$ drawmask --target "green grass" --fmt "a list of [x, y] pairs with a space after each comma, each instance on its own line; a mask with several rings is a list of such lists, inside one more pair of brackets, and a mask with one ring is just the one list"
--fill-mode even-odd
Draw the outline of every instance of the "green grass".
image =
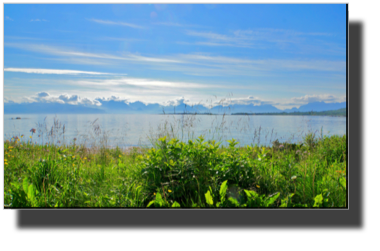
[[168, 139], [164, 137], [154, 141], [154, 148], [133, 148], [128, 151], [123, 151], [119, 148], [111, 149], [105, 147], [89, 148], [79, 145], [58, 146], [53, 144], [39, 145], [28, 142], [23, 142], [13, 139], [4, 143], [4, 201], [5, 207], [176, 207], [294, 207], [346, 207], [346, 135], [316, 138], [314, 133], [304, 137], [304, 144], [291, 144], [275, 141], [272, 147], [238, 147], [236, 140], [230, 139], [229, 146], [224, 147], [214, 141], [205, 141], [202, 137], [184, 142], [174, 138]]

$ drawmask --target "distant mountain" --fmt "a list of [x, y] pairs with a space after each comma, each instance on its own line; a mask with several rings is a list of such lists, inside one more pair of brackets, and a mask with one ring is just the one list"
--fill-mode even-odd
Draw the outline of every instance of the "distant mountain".
[[151, 104], [147, 105], [139, 101], [132, 103], [127, 104], [123, 101], [113, 100], [103, 101], [105, 100], [97, 100], [103, 104], [99, 107], [106, 113], [117, 114], [133, 114], [146, 113], [151, 114], [162, 113], [162, 109], [160, 105], [158, 104]]
[[89, 107], [76, 105], [67, 104], [53, 103], [20, 103], [22, 104], [14, 103], [4, 103], [4, 113], [7, 114], [97, 114], [106, 113], [105, 111], [98, 108]]
[[346, 108], [346, 102], [338, 103], [333, 103], [317, 102], [313, 102], [308, 104], [300, 106], [298, 109], [295, 108], [283, 110], [286, 112], [298, 112], [296, 111], [303, 112], [307, 112], [311, 111], [318, 112], [333, 110], [342, 109], [342, 108]]
[[220, 114], [243, 113], [275, 113], [286, 112], [290, 113], [297, 112], [318, 112], [334, 110], [346, 108], [346, 102], [338, 103], [333, 103], [315, 102], [300, 106], [298, 109], [296, 108], [281, 110], [271, 105], [256, 105], [250, 104], [246, 105], [236, 104], [228, 106], [223, 106], [219, 105], [209, 109], [202, 105], [195, 105], [191, 106], [183, 103], [175, 106], [163, 106], [159, 104], [149, 104], [147, 105], [139, 101], [131, 103], [125, 103], [125, 101], [113, 100], [105, 100], [97, 99], [101, 104], [101, 106], [93, 106], [77, 105], [53, 103], [8, 103], [4, 103], [4, 114], [24, 114], [28, 113], [47, 114], [58, 114], [62, 113], [71, 114], [94, 114], [98, 113], [119, 114], [156, 114], [187, 113], [207, 113]]
[[201, 105], [192, 105], [192, 106], [182, 103], [184, 104], [182, 104], [175, 106], [166, 106], [161, 108], [161, 114], [164, 110], [165, 113], [201, 113], [210, 112], [209, 109]]
[[220, 114], [227, 113], [225, 114], [236, 113], [258, 113], [277, 112], [282, 112], [282, 111], [271, 105], [256, 105], [256, 106], [252, 104], [245, 105], [241, 105], [235, 104], [237, 105], [231, 105], [226, 107], [220, 106], [213, 107], [211, 110], [212, 113], [216, 113]]

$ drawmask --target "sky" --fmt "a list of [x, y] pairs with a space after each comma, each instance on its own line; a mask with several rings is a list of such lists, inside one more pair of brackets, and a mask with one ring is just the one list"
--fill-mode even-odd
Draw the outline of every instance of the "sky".
[[209, 5], [169, 4], [165, 5], [149, 4], [117, 4], [113, 5], [75, 4], [4, 4], [4, 102], [71, 102], [88, 106], [101, 104], [94, 99], [133, 101], [149, 103], [171, 104], [181, 102], [189, 104], [210, 104], [226, 99], [229, 104], [252, 104], [257, 105], [270, 104], [280, 109], [296, 107], [312, 102], [344, 102], [346, 98], [346, 5], [342, 4], [241, 4]]

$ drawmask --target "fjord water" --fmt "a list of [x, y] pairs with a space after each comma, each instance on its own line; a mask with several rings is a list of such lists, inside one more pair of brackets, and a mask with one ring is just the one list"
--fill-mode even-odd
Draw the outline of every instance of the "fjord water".
[[[270, 145], [272, 141], [277, 139], [281, 142], [289, 142], [293, 143], [300, 142], [305, 134], [312, 132], [321, 137], [321, 128], [323, 135], [346, 135], [346, 117], [316, 116], [285, 116], [257, 115], [251, 116], [239, 115], [166, 115], [132, 114], [70, 114], [50, 115], [32, 114], [24, 115], [4, 114], [4, 140], [17, 136], [25, 135], [21, 141], [30, 140], [32, 127], [37, 130], [32, 139], [34, 143], [43, 144], [49, 142], [70, 144], [76, 139], [75, 144], [88, 144], [99, 141], [105, 133], [107, 140], [106, 144], [110, 147], [145, 146], [151, 146], [150, 140], [164, 135], [168, 132], [175, 135], [181, 140], [195, 139], [202, 134], [207, 139], [219, 141], [224, 145], [229, 144], [225, 141], [234, 138], [243, 146], [252, 144], [265, 145]], [[54, 139], [46, 137], [53, 125], [55, 117], [62, 125], [57, 132], [58, 136]], [[65, 133], [61, 134], [63, 130], [65, 124]], [[21, 119], [14, 119], [21, 116]]]

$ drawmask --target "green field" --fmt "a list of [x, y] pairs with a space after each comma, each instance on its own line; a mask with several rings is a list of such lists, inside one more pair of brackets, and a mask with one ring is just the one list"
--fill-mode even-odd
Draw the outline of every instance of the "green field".
[[255, 146], [237, 147], [237, 142], [232, 139], [227, 147], [222, 147], [214, 141], [205, 142], [202, 137], [192, 141], [182, 142], [174, 138], [161, 138], [155, 142], [152, 148], [132, 148], [124, 152], [118, 148], [111, 149], [101, 146], [89, 148], [79, 145], [58, 146], [51, 144], [41, 145], [33, 144], [31, 139], [27, 142], [21, 142], [17, 137], [4, 142], [4, 202], [6, 208], [33, 207], [177, 207], [185, 208], [278, 207], [346, 207], [346, 135], [317, 138], [315, 134], [307, 134], [302, 144], [292, 144], [273, 142], [272, 147], [261, 147]]

